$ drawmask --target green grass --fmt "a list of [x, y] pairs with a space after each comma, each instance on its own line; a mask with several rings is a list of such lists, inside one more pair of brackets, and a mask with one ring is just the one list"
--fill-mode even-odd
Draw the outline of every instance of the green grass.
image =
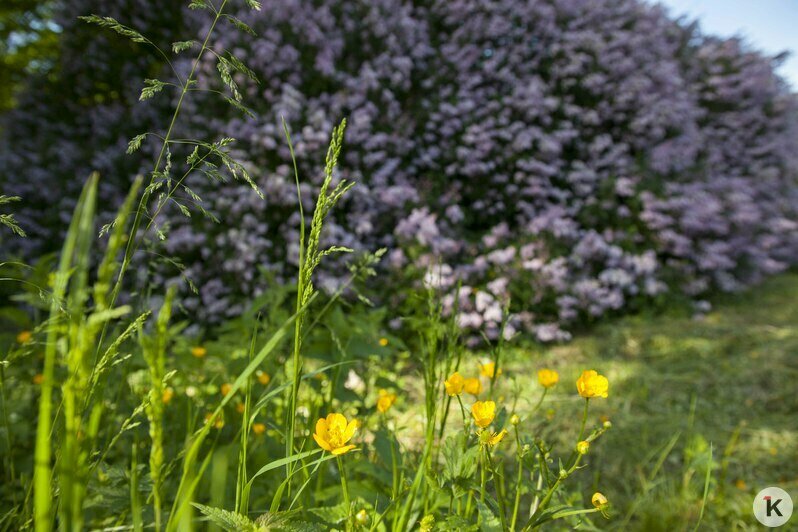
[[607, 415], [614, 427], [592, 447], [586, 461], [590, 468], [575, 477], [587, 502], [595, 489], [604, 492], [613, 504], [611, 521], [592, 520], [600, 529], [662, 531], [693, 530], [699, 518], [710, 442], [714, 448], [709, 495], [700, 530], [761, 530], [750, 509], [755, 494], [765, 486], [777, 485], [794, 494], [798, 484], [798, 386], [798, 273], [778, 276], [752, 290], [716, 301], [715, 309], [702, 319], [676, 316], [629, 317], [605, 324], [565, 345], [546, 350], [516, 349], [510, 354], [504, 375], [517, 377], [524, 390], [532, 390], [526, 398], [532, 404], [537, 398], [536, 368], [551, 367], [560, 371], [561, 380], [540, 411], [554, 416], [539, 429], [568, 442], [577, 430], [582, 403], [575, 395], [574, 381], [583, 368], [593, 368], [610, 377], [610, 398], [591, 402], [591, 417]]

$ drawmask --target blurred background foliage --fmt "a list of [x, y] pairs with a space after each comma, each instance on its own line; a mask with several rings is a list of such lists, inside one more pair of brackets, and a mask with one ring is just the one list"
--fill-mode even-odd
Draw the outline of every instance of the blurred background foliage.
[[32, 76], [46, 76], [52, 74], [58, 54], [60, 29], [54, 22], [54, 11], [57, 2], [49, 0], [5, 0], [0, 7], [0, 56], [2, 63], [0, 67], [0, 113], [9, 110], [16, 104], [18, 91], [24, 90], [25, 81]]

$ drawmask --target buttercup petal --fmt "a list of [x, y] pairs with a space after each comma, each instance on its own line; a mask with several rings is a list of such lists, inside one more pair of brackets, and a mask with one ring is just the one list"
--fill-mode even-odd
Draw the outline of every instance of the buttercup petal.
[[346, 453], [352, 450], [357, 446], [354, 445], [348, 445], [332, 450], [332, 454], [338, 456], [336, 455], [341, 455]]
[[353, 419], [347, 426], [343, 434], [343, 441], [346, 442], [350, 440], [354, 435], [358, 427], [358, 421]]
[[333, 451], [333, 450], [329, 444], [324, 440], [320, 438], [317, 434], [313, 434], [313, 437], [317, 444], [323, 449], [327, 451]]
[[327, 422], [324, 418], [320, 418], [316, 423], [315, 432], [322, 437], [325, 437], [328, 431], [328, 426]]
[[337, 430], [343, 432], [346, 428], [346, 424], [347, 424], [345, 416], [339, 413], [332, 413], [327, 416], [328, 430]]

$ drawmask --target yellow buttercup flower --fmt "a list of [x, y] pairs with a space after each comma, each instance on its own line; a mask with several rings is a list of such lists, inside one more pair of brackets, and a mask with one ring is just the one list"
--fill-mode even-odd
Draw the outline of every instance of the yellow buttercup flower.
[[608, 500], [603, 494], [599, 492], [595, 492], [593, 495], [591, 500], [594, 507], [598, 508], [602, 508], [608, 504]]
[[379, 345], [383, 347], [386, 347], [388, 344], [389, 343], [387, 338], [382, 337], [382, 338], [379, 339]]
[[502, 374], [502, 370], [499, 368], [497, 373], [496, 368], [495, 362], [488, 362], [484, 364], [480, 364], [480, 372], [482, 376], [493, 379], [495, 373], [497, 376]]
[[609, 384], [607, 378], [599, 374], [594, 370], [585, 370], [577, 380], [576, 384], [579, 395], [585, 398], [603, 397], [604, 398], [608, 397], [608, 390]]
[[261, 435], [265, 432], [266, 428], [265, 424], [261, 423], [254, 423], [252, 426], [252, 432], [256, 435]]
[[220, 391], [221, 395], [225, 396], [229, 394], [232, 388], [232, 385], [228, 383], [223, 383], [220, 387]]
[[257, 379], [260, 384], [265, 386], [269, 384], [271, 380], [271, 376], [267, 373], [263, 371], [259, 370], [256, 373], [256, 375]]
[[478, 397], [482, 390], [481, 382], [478, 378], [468, 378], [464, 380], [464, 384], [463, 388], [465, 392]]
[[397, 399], [397, 395], [386, 390], [382, 389], [379, 390], [379, 394], [377, 402], [377, 410], [381, 413], [387, 412]]
[[590, 443], [588, 441], [584, 440], [579, 442], [578, 441], [576, 448], [577, 452], [581, 455], [584, 455], [588, 453], [590, 447]]
[[165, 388], [162, 393], [162, 401], [164, 404], [168, 404], [172, 399], [174, 395], [174, 390], [171, 387]]
[[456, 396], [461, 394], [464, 388], [464, 379], [459, 372], [455, 372], [449, 376], [449, 378], [444, 382], [446, 393], [450, 396]]
[[243, 402], [236, 404], [236, 409], [237, 413], [243, 414], [245, 410], [245, 405]]
[[331, 413], [325, 418], [321, 418], [317, 421], [315, 432], [313, 436], [317, 444], [323, 449], [330, 452], [335, 455], [341, 455], [353, 450], [356, 446], [351, 444], [347, 444], [354, 434], [358, 426], [358, 422], [354, 420], [348, 422], [345, 416], [339, 413]]
[[557, 371], [549, 369], [540, 369], [537, 374], [539, 383], [546, 388], [550, 388], [557, 384], [559, 380], [559, 375]]
[[191, 352], [192, 355], [197, 358], [202, 358], [206, 356], [207, 352], [206, 348], [205, 348], [201, 346], [194, 346], [196, 347], [192, 347]]
[[494, 446], [501, 442], [502, 439], [504, 438], [508, 431], [505, 428], [498, 433], [493, 433], [489, 439], [488, 438], [488, 443], [489, 445]]
[[16, 341], [21, 344], [24, 344], [29, 342], [32, 338], [32, 334], [29, 330], [26, 330], [19, 332], [16, 337]]
[[472, 415], [477, 426], [481, 428], [484, 428], [490, 425], [494, 420], [496, 413], [496, 404], [492, 401], [478, 401], [473, 404], [471, 409]]

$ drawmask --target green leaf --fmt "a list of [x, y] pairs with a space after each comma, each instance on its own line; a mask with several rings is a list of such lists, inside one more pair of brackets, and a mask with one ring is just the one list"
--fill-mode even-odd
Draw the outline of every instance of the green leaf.
[[479, 529], [477, 526], [471, 523], [461, 516], [457, 515], [453, 515], [446, 518], [446, 520], [437, 524], [435, 530], [442, 532], [473, 532]]
[[255, 523], [246, 517], [237, 513], [218, 508], [211, 507], [191, 502], [192, 505], [209, 518], [212, 523], [226, 531], [231, 532], [256, 532], [260, 529]]
[[309, 511], [325, 521], [326, 523], [331, 525], [343, 523], [347, 518], [349, 510], [343, 502], [335, 506], [314, 508]]
[[478, 512], [481, 518], [480, 531], [485, 532], [502, 532], [502, 526], [498, 517], [489, 509], [487, 505], [480, 501], [477, 501], [477, 506]]

